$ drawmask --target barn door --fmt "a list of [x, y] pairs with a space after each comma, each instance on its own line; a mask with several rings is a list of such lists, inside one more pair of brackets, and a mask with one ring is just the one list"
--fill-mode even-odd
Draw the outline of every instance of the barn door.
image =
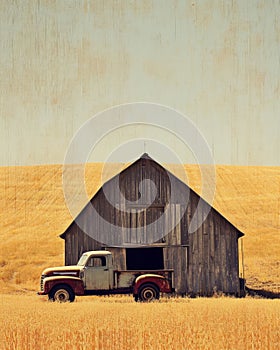
[[151, 248], [126, 248], [126, 258], [127, 270], [160, 270], [164, 269], [163, 254], [163, 248], [155, 247]]
[[169, 247], [164, 249], [164, 259], [165, 269], [173, 269], [174, 273], [173, 277], [174, 279], [173, 284], [173, 288], [174, 286], [177, 293], [187, 293], [188, 265], [188, 247], [181, 246], [173, 247]]

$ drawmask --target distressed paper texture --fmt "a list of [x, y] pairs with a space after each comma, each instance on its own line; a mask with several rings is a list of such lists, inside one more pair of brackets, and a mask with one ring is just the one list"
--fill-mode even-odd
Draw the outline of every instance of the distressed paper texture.
[[[141, 101], [160, 103], [176, 109], [190, 117], [204, 135], [213, 151], [216, 163], [221, 164], [252, 165], [279, 165], [280, 131], [279, 121], [280, 103], [279, 67], [280, 45], [280, 2], [271, 0], [238, 1], [118, 1], [28, 0], [24, 1], [2, 0], [0, 4], [0, 144], [1, 150], [0, 165], [21, 165], [62, 163], [68, 145], [75, 131], [88, 119], [101, 110], [122, 103]], [[110, 150], [110, 137], [97, 158], [92, 161], [102, 161]], [[185, 163], [191, 161], [186, 156]], [[122, 143], [122, 134], [118, 138]], [[152, 154], [152, 149], [146, 150]]]

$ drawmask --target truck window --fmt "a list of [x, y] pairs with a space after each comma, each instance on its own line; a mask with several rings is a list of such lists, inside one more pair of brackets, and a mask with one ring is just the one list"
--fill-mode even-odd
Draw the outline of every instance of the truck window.
[[88, 260], [87, 265], [89, 267], [99, 267], [106, 266], [106, 258], [104, 257], [92, 257]]
[[80, 258], [77, 264], [79, 266], [84, 266], [84, 264], [85, 264], [87, 259], [87, 255], [85, 254], [83, 254]]

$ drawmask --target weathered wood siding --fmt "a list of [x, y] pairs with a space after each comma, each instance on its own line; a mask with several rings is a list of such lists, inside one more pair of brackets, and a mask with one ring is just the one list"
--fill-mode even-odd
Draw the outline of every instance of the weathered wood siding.
[[[174, 277], [176, 292], [197, 295], [211, 295], [216, 292], [239, 294], [238, 237], [242, 234], [220, 214], [212, 208], [204, 223], [193, 233], [189, 234], [189, 225], [196, 211], [200, 197], [182, 182], [150, 158], [140, 158], [140, 159], [104, 185], [80, 214], [77, 219], [90, 235], [85, 234], [74, 221], [62, 236], [65, 240], [65, 261], [67, 265], [76, 263], [83, 251], [98, 249], [105, 246], [112, 251], [116, 268], [121, 269], [126, 269], [126, 260], [125, 247], [117, 248], [122, 245], [150, 243], [145, 246], [152, 246], [156, 245], [163, 248], [164, 264], [164, 269], [174, 269]], [[156, 221], [167, 210], [164, 222], [158, 222], [153, 229], [149, 229], [149, 224]], [[203, 215], [203, 211], [207, 210], [208, 204], [204, 201], [198, 215]], [[162, 231], [170, 224], [172, 228], [163, 238]], [[91, 215], [90, 204], [96, 209], [97, 215]], [[153, 185], [157, 189], [154, 201], [152, 197], [153, 192]], [[105, 193], [110, 193], [111, 203], [107, 200]], [[104, 222], [101, 218], [112, 224], [104, 226]], [[104, 243], [110, 241], [110, 245]], [[150, 181], [142, 181], [146, 179]], [[179, 224], [175, 224], [179, 220]]]

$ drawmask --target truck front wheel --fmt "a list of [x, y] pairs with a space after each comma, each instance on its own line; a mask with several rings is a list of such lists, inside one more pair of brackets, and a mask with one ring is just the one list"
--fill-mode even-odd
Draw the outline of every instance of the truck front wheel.
[[50, 291], [49, 296], [49, 300], [56, 301], [61, 303], [66, 302], [73, 302], [75, 298], [75, 295], [72, 289], [69, 287], [65, 285], [60, 285], [56, 286]]
[[155, 285], [151, 284], [144, 284], [144, 285], [140, 287], [138, 296], [140, 301], [145, 302], [150, 302], [159, 298], [160, 295], [159, 290]]

